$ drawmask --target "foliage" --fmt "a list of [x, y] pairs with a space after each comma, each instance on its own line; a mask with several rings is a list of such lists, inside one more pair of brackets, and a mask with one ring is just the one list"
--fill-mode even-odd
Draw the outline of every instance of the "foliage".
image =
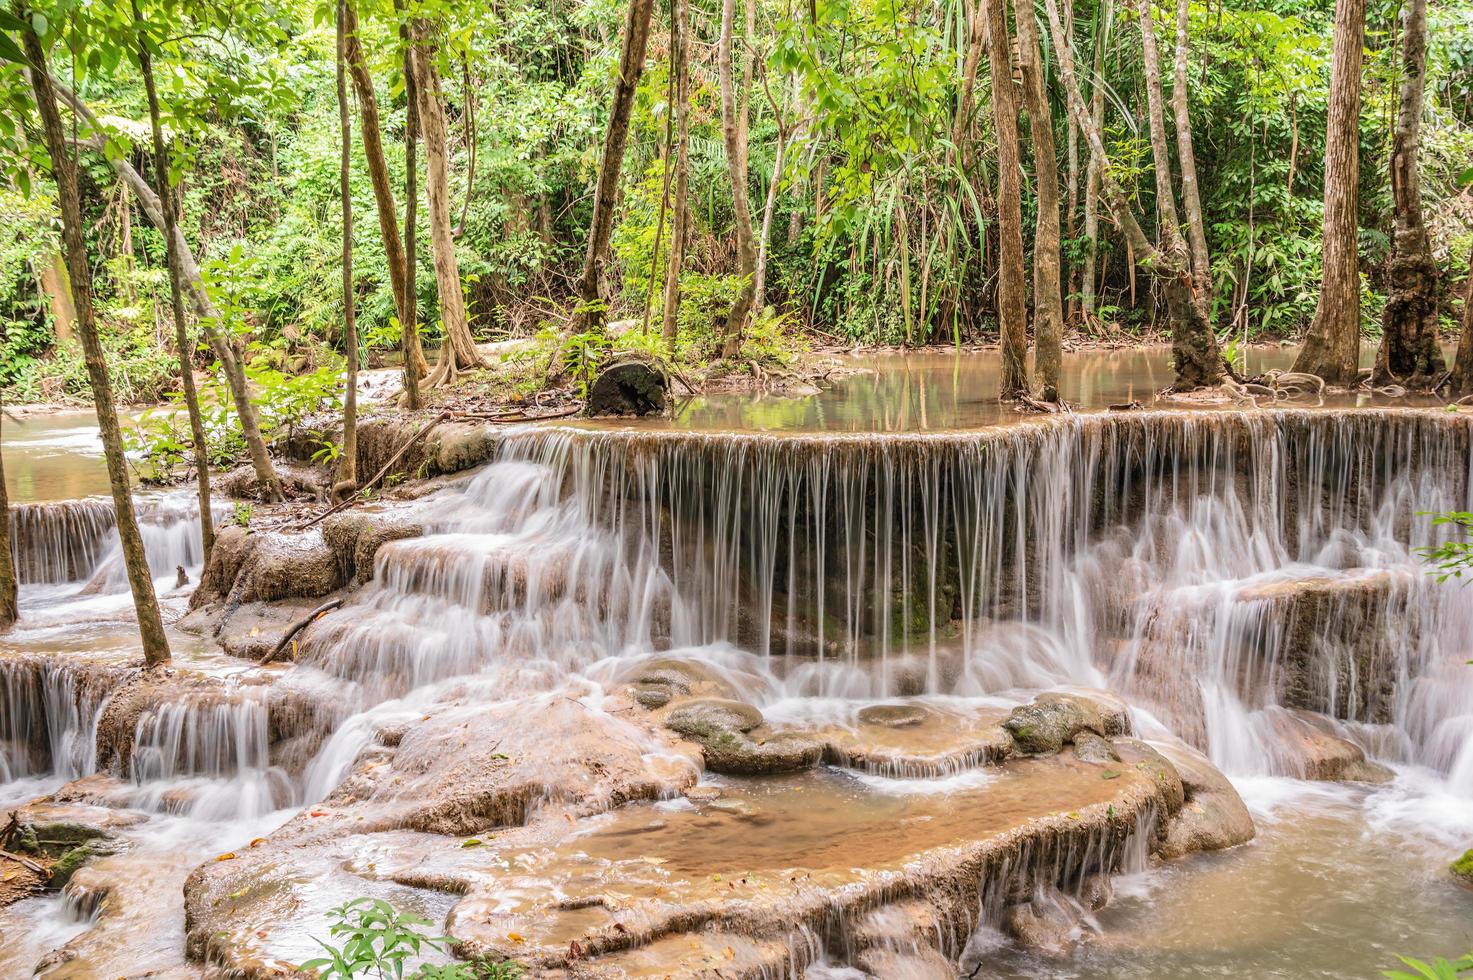
[[1448, 512], [1439, 514], [1425, 514], [1419, 515], [1431, 517], [1433, 525], [1451, 528], [1456, 536], [1436, 545], [1417, 549], [1424, 562], [1432, 565], [1438, 582], [1442, 583], [1452, 579], [1461, 580], [1465, 572], [1473, 572], [1473, 513], [1463, 512]]
[[330, 911], [330, 937], [341, 942], [336, 946], [317, 940], [328, 955], [300, 964], [301, 971], [317, 970], [319, 978], [342, 980], [363, 976], [389, 980], [401, 980], [407, 976], [413, 980], [518, 980], [523, 972], [515, 963], [454, 963], [441, 966], [419, 964], [409, 973], [405, 972], [412, 962], [427, 954], [447, 952], [455, 940], [448, 936], [438, 936], [421, 930], [433, 923], [415, 914], [398, 910], [388, 903], [379, 899], [358, 898]]
[[1412, 957], [1397, 956], [1407, 970], [1387, 970], [1382, 972], [1382, 976], [1394, 980], [1460, 980], [1473, 974], [1473, 953], [1453, 961], [1439, 957], [1429, 963]]

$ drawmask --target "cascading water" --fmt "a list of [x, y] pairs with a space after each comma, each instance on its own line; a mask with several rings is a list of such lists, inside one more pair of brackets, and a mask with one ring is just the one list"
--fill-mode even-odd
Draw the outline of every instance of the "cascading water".
[[[1283, 727], [1300, 709], [1332, 717], [1383, 760], [1418, 767], [1454, 798], [1473, 799], [1473, 669], [1465, 667], [1473, 597], [1433, 583], [1414, 550], [1436, 540], [1423, 511], [1469, 510], [1470, 434], [1463, 420], [1419, 413], [1291, 412], [1072, 416], [968, 433], [881, 438], [533, 429], [505, 433], [497, 460], [466, 482], [410, 507], [426, 534], [380, 547], [371, 583], [302, 634], [297, 665], [275, 682], [289, 691], [328, 693], [331, 736], [303, 767], [275, 763], [268, 706], [252, 696], [152, 709], [137, 722], [130, 771], [136, 806], [211, 820], [253, 817], [326, 796], [386, 729], [421, 718], [447, 689], [489, 700], [612, 687], [633, 663], [657, 657], [696, 662], [759, 707], [771, 725], [852, 727], [861, 707], [904, 696], [958, 717], [1063, 684], [1109, 688], [1128, 698], [1146, 732], [1166, 730], [1198, 746], [1231, 776], [1305, 776]], [[82, 748], [101, 706], [55, 679], [9, 683], [2, 695], [24, 721], [0, 728], [0, 781], [44, 770], [80, 776], [97, 766]], [[80, 536], [37, 545], [37, 567], [76, 583], [107, 563]], [[986, 761], [981, 755], [927, 768], [855, 760], [877, 785], [908, 780], [936, 785]], [[1136, 866], [1119, 840], [1106, 855], [1056, 855], [1058, 873], [1042, 877], [1076, 904], [1082, 868]], [[155, 572], [191, 562], [192, 523], [156, 521]], [[964, 957], [966, 934], [947, 946], [949, 957]]]

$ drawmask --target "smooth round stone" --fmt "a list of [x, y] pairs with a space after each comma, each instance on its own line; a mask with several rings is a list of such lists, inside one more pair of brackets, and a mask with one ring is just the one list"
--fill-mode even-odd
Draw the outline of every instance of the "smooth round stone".
[[925, 721], [929, 714], [922, 706], [906, 703], [872, 705], [861, 709], [858, 714], [858, 720], [863, 724], [895, 728], [915, 727]]
[[745, 702], [716, 698], [702, 698], [682, 702], [673, 709], [666, 723], [669, 728], [687, 734], [710, 728], [725, 729], [741, 732], [750, 731], [763, 723], [763, 716], [759, 709]]

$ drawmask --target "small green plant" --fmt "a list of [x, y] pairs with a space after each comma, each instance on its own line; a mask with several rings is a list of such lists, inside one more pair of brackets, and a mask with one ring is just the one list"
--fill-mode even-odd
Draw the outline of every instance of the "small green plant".
[[563, 358], [580, 396], [585, 398], [598, 368], [611, 349], [613, 343], [606, 333], [599, 331], [591, 331], [571, 335], [563, 347]]
[[1424, 562], [1433, 566], [1432, 572], [1440, 584], [1450, 579], [1461, 579], [1466, 572], [1473, 572], [1473, 526], [1473, 513], [1455, 511], [1444, 513], [1422, 513], [1417, 516], [1430, 516], [1434, 525], [1456, 528], [1456, 536], [1437, 545], [1415, 549]]
[[239, 527], [249, 530], [250, 522], [253, 516], [253, 505], [246, 502], [236, 502], [234, 506], [233, 521]]
[[432, 926], [430, 921], [412, 913], [398, 910], [384, 900], [359, 898], [331, 910], [329, 934], [339, 945], [316, 940], [328, 955], [300, 964], [300, 970], [316, 970], [320, 978], [341, 980], [363, 976], [389, 980], [501, 980], [520, 980], [523, 970], [515, 963], [455, 963], [443, 965], [420, 964], [410, 973], [405, 972], [409, 960], [430, 953], [446, 953], [455, 941], [451, 936], [437, 936], [421, 929]]
[[1397, 956], [1407, 970], [1390, 970], [1382, 971], [1382, 976], [1391, 980], [1461, 980], [1473, 974], [1473, 953], [1453, 961], [1439, 957], [1430, 963], [1407, 956]]

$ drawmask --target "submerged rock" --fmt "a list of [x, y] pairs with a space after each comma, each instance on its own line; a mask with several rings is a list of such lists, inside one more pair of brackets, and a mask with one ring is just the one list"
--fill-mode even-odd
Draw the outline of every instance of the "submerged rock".
[[707, 768], [716, 772], [740, 775], [771, 775], [812, 767], [823, 758], [824, 745], [804, 733], [782, 732], [759, 738], [749, 734], [763, 724], [761, 712], [753, 706], [741, 702], [718, 699], [700, 699], [678, 703], [666, 718], [666, 727], [700, 745]]
[[858, 719], [861, 724], [875, 725], [892, 728], [905, 728], [919, 725], [928, 717], [928, 712], [918, 705], [906, 703], [892, 703], [867, 706], [859, 711]]
[[666, 726], [677, 733], [695, 738], [705, 738], [722, 730], [728, 730], [745, 733], [761, 725], [764, 720], [761, 712], [753, 706], [740, 701], [710, 698], [694, 700], [681, 703], [666, 717]]

